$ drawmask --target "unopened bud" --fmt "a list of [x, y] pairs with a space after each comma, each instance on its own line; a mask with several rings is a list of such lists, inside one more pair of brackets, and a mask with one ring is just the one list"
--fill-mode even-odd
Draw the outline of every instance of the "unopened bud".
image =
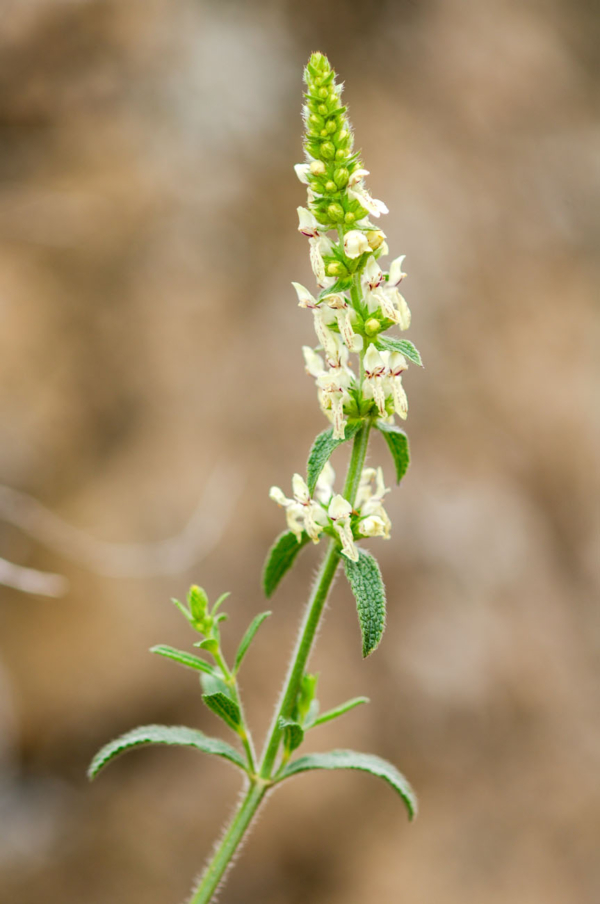
[[196, 621], [201, 622], [205, 619], [208, 608], [208, 598], [204, 590], [197, 585], [191, 585], [188, 595], [188, 602], [192, 615]]
[[309, 167], [311, 174], [316, 175], [323, 175], [326, 170], [325, 164], [320, 160], [315, 160], [311, 162], [310, 167]]
[[333, 261], [328, 264], [326, 269], [329, 276], [342, 276], [346, 275], [347, 271], [343, 264], [338, 261]]
[[334, 181], [329, 180], [325, 185], [325, 188], [327, 192], [332, 193], [336, 191], [337, 191], [337, 187]]
[[322, 116], [324, 116], [327, 114], [328, 110], [327, 106], [324, 104], [320, 104], [317, 109], [318, 109], [318, 113]]
[[374, 230], [366, 233], [366, 237], [368, 242], [370, 246], [373, 251], [377, 250], [382, 244], [386, 237], [382, 231], [378, 230]]
[[327, 212], [331, 220], [335, 222], [341, 222], [344, 218], [344, 211], [339, 203], [332, 203], [327, 207]]
[[330, 159], [336, 156], [336, 152], [335, 147], [331, 141], [325, 141], [321, 146], [321, 155], [327, 159]]
[[[325, 99], [328, 97], [329, 92], [327, 88], [323, 87], [321, 87], [318, 92], [320, 98]], [[321, 79], [317, 79], [319, 80], [314, 80], [319, 83], [321, 83]]]
[[344, 219], [347, 224], [353, 224], [356, 219], [356, 215], [352, 212], [347, 212], [345, 215]]
[[337, 129], [337, 125], [335, 120], [334, 119], [330, 119], [326, 124], [326, 128], [327, 130], [330, 134], [334, 133]]
[[334, 179], [336, 183], [340, 188], [344, 187], [347, 183], [349, 178], [349, 172], [344, 166], [335, 170], [334, 175]]
[[342, 149], [338, 149], [335, 154], [336, 158], [341, 160], [346, 158], [348, 154], [347, 150]]
[[371, 336], [376, 334], [380, 331], [381, 327], [380, 321], [375, 318], [371, 318], [365, 322], [365, 332]]

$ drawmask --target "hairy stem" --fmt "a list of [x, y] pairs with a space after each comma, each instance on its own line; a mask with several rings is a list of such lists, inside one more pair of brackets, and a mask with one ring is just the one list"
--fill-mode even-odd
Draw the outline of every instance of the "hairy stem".
[[[312, 648], [321, 616], [339, 564], [341, 553], [337, 541], [331, 540], [307, 605], [303, 623], [291, 661], [282, 695], [277, 707], [266, 744], [258, 775], [252, 782], [213, 857], [206, 868], [199, 886], [188, 904], [209, 904], [235, 852], [251, 822], [271, 782], [283, 732], [279, 723], [281, 718], [285, 719], [290, 717]], [[344, 496], [353, 506], [366, 456], [371, 423], [366, 420], [355, 436], [344, 488]]]

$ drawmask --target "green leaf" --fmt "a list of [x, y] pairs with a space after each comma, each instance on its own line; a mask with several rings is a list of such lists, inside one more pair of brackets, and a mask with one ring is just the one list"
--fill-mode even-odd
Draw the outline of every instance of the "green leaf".
[[343, 715], [358, 706], [369, 702], [369, 698], [365, 697], [356, 697], [333, 709], [327, 711], [311, 722], [305, 727], [309, 728], [313, 728], [339, 717]]
[[190, 668], [212, 675], [214, 672], [214, 668], [204, 660], [190, 653], [176, 649], [166, 645], [156, 645], [151, 648], [149, 652], [157, 654], [170, 659]]
[[284, 743], [287, 750], [292, 752], [302, 744], [304, 737], [304, 729], [297, 721], [280, 719], [279, 724], [284, 733]]
[[268, 554], [263, 571], [262, 581], [265, 594], [267, 598], [271, 597], [283, 577], [292, 566], [298, 553], [309, 541], [308, 535], [303, 533], [299, 542], [292, 531], [287, 531], [278, 536]]
[[327, 753], [309, 754], [289, 763], [284, 770], [280, 780], [307, 771], [319, 769], [333, 770], [338, 769], [355, 769], [370, 773], [383, 779], [401, 796], [407, 808], [410, 820], [417, 814], [417, 801], [413, 791], [407, 779], [390, 763], [375, 755], [359, 753], [351, 750], [334, 750]]
[[241, 722], [241, 716], [239, 708], [235, 701], [225, 694], [221, 692], [210, 694], [204, 694], [202, 698], [205, 704], [233, 730], [237, 732]]
[[362, 649], [363, 657], [366, 657], [375, 650], [381, 639], [385, 625], [386, 606], [385, 591], [380, 570], [375, 558], [363, 549], [359, 549], [359, 558], [356, 563], [343, 556], [345, 571], [356, 600], [363, 643]]
[[234, 673], [237, 673], [244, 657], [253, 639], [259, 628], [265, 619], [272, 614], [269, 610], [257, 615], [250, 624], [241, 641], [236, 654], [234, 669]]
[[408, 340], [401, 340], [385, 336], [380, 336], [375, 343], [380, 350], [386, 350], [394, 352], [399, 352], [412, 362], [420, 366], [423, 366], [421, 355], [412, 342]]
[[344, 439], [333, 439], [333, 428], [324, 431], [317, 436], [314, 442], [309, 455], [307, 466], [307, 483], [310, 494], [312, 495], [316, 486], [317, 481], [321, 472], [334, 450], [344, 442], [353, 438], [361, 425], [361, 421], [350, 422], [346, 426]]
[[381, 432], [388, 446], [395, 465], [397, 483], [399, 483], [406, 472], [410, 462], [410, 458], [408, 438], [405, 432], [400, 428], [395, 425], [386, 424], [382, 421], [376, 421], [376, 428]]
[[212, 675], [204, 674], [200, 676], [200, 680], [203, 692], [209, 695], [220, 693], [231, 698], [233, 701], [233, 692], [231, 686], [226, 683], [218, 674], [214, 673]]
[[235, 749], [225, 742], [219, 739], [210, 737], [198, 730], [182, 726], [147, 725], [138, 727], [128, 732], [104, 746], [94, 757], [88, 770], [88, 777], [92, 779], [111, 761], [120, 755], [136, 747], [151, 745], [171, 745], [192, 747], [206, 753], [216, 755], [228, 760], [245, 771], [246, 766], [241, 756]]

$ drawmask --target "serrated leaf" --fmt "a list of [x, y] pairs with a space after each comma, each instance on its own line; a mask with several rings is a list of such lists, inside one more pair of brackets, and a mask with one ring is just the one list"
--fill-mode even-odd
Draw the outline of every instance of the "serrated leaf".
[[281, 780], [306, 771], [321, 769], [331, 770], [340, 769], [353, 769], [363, 771], [384, 779], [402, 798], [407, 808], [410, 820], [416, 816], [418, 808], [416, 797], [407, 779], [390, 763], [375, 755], [359, 753], [351, 750], [334, 750], [327, 753], [310, 754], [299, 758], [286, 766], [281, 776]]
[[339, 717], [350, 711], [358, 706], [369, 702], [369, 698], [365, 697], [359, 697], [351, 699], [337, 707], [325, 712], [306, 725], [307, 728], [313, 728]]
[[271, 611], [266, 611], [257, 615], [250, 624], [241, 641], [236, 654], [234, 669], [234, 674], [238, 671], [243, 659], [259, 628], [265, 619], [271, 615]]
[[424, 366], [419, 352], [411, 341], [403, 339], [397, 339], [385, 336], [380, 336], [375, 343], [380, 350], [386, 350], [394, 352], [399, 352], [412, 362], [420, 366]]
[[104, 746], [94, 757], [88, 770], [88, 778], [93, 779], [110, 761], [136, 747], [155, 745], [187, 746], [226, 759], [245, 771], [246, 766], [240, 754], [232, 747], [220, 739], [207, 736], [201, 731], [183, 726], [148, 725], [138, 727], [128, 732]]
[[397, 484], [399, 483], [406, 472], [410, 463], [410, 455], [408, 438], [405, 432], [400, 428], [395, 425], [386, 424], [382, 421], [376, 421], [376, 428], [381, 432], [387, 444], [393, 459], [395, 467]]
[[279, 722], [280, 726], [284, 733], [284, 743], [286, 748], [291, 752], [298, 748], [302, 743], [304, 738], [304, 729], [297, 721], [280, 719]]
[[170, 659], [190, 668], [212, 675], [214, 672], [214, 668], [204, 660], [190, 653], [176, 649], [166, 645], [156, 645], [150, 649], [150, 652]]
[[202, 698], [205, 704], [233, 730], [237, 732], [241, 722], [241, 716], [239, 708], [235, 701], [225, 694], [221, 692], [210, 694], [204, 694]]
[[344, 442], [353, 438], [361, 425], [361, 421], [357, 421], [346, 424], [344, 439], [333, 439], [333, 428], [324, 431], [317, 436], [310, 451], [307, 466], [307, 484], [310, 494], [312, 495], [316, 486], [317, 481], [321, 472], [335, 449]]
[[363, 549], [359, 549], [359, 558], [356, 563], [343, 556], [346, 575], [355, 597], [362, 636], [362, 653], [365, 658], [375, 650], [379, 643], [385, 627], [386, 605], [385, 590], [378, 564], [374, 557]]
[[292, 566], [298, 553], [309, 541], [308, 535], [303, 533], [299, 542], [294, 534], [290, 531], [285, 531], [276, 539], [268, 554], [263, 571], [262, 582], [264, 592], [267, 598], [271, 597], [283, 577]]

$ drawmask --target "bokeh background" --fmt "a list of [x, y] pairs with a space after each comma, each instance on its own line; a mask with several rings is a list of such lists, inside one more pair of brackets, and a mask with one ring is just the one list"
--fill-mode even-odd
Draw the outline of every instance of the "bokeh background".
[[[254, 612], [266, 608], [258, 584], [263, 557], [283, 518], [266, 496], [272, 482], [286, 488], [323, 423], [299, 348], [312, 340], [311, 318], [297, 308], [290, 280], [312, 284], [305, 241], [297, 232], [296, 207], [305, 197], [291, 166], [301, 160], [301, 70], [310, 50], [326, 51], [346, 83], [346, 96], [375, 194], [392, 210], [384, 224], [393, 253], [405, 253], [414, 339], [427, 367], [407, 374], [413, 467], [389, 503], [394, 539], [375, 544], [390, 595], [388, 628], [378, 653], [363, 663], [352, 597], [341, 580], [336, 587], [313, 661], [325, 707], [360, 693], [373, 702], [309, 738], [311, 749], [351, 746], [389, 757], [411, 778], [423, 810], [414, 826], [386, 785], [358, 774], [299, 777], [271, 798], [221, 899], [225, 904], [468, 904], [596, 904], [600, 899], [599, 546], [597, 310], [600, 221], [599, 17], [597, 4], [583, 0], [412, 0], [357, 2], [203, 0], [3, 0], [0, 21], [0, 553], [8, 562], [65, 576], [70, 590], [58, 598], [0, 588], [0, 899], [7, 904], [165, 904], [182, 900], [237, 796], [238, 778], [226, 765], [184, 750], [142, 751], [123, 759], [89, 787], [84, 769], [100, 744], [140, 722], [188, 723], [218, 735], [221, 726], [201, 705], [195, 676], [146, 652], [157, 641], [186, 647], [193, 638], [168, 600], [196, 580], [214, 596], [231, 589], [226, 647], [231, 651]], [[244, 669], [243, 686], [252, 723], [264, 732], [319, 552], [311, 549], [279, 592]], [[387, 450], [376, 439], [370, 460], [388, 467]]]

